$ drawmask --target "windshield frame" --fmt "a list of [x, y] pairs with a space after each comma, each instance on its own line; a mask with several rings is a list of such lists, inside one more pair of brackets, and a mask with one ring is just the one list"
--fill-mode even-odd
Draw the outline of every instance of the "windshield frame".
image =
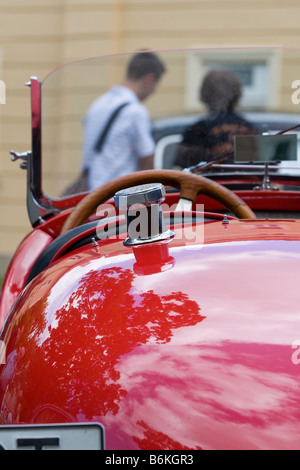
[[[46, 75], [42, 81], [33, 75], [30, 79], [31, 97], [31, 118], [32, 148], [28, 157], [27, 172], [27, 205], [29, 217], [32, 226], [38, 225], [46, 219], [66, 209], [74, 207], [88, 192], [80, 193], [69, 196], [65, 196], [57, 198], [45, 194], [43, 190], [42, 173], [42, 86], [46, 79], [58, 70], [71, 64], [85, 62], [96, 57], [90, 57], [71, 62], [57, 67], [52, 71]], [[238, 169], [238, 165], [227, 165], [223, 163], [221, 173], [224, 178], [224, 172], [228, 173], [225, 180], [230, 179], [230, 174], [234, 180], [234, 176], [242, 176]], [[248, 165], [243, 177], [244, 178], [250, 177], [249, 172], [263, 178], [264, 174], [264, 166], [258, 165]], [[289, 172], [286, 168], [284, 175], [276, 170], [272, 175], [275, 179], [287, 177], [287, 179], [300, 178], [293, 171]], [[220, 164], [214, 173], [212, 168], [205, 172], [200, 171], [201, 174], [209, 177], [220, 176]], [[132, 54], [132, 52], [119, 54], [111, 54], [98, 56], [107, 58]], [[176, 49], [176, 51], [193, 51], [192, 47], [187, 49]], [[196, 50], [208, 50], [211, 48], [196, 48]], [[168, 50], [158, 50], [154, 52], [168, 52]], [[239, 48], [229, 48], [232, 49], [248, 49], [243, 47]], [[278, 49], [275, 46], [270, 49]]]

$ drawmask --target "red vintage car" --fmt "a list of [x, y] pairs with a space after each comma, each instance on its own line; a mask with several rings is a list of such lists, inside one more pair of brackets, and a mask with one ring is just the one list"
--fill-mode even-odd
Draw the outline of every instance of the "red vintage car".
[[[232, 139], [233, 150], [212, 158], [201, 148], [199, 161], [185, 169], [159, 168], [122, 175], [91, 191], [73, 194], [64, 190], [79, 170], [82, 151], [80, 126], [87, 106], [105, 87], [108, 76], [117, 77], [128, 57], [123, 55], [84, 60], [59, 68], [41, 81], [34, 77], [30, 79], [32, 114], [32, 150], [13, 154], [27, 173], [27, 208], [33, 229], [17, 248], [3, 281], [0, 302], [0, 448], [142, 450], [261, 449], [299, 449], [300, 305], [299, 275], [300, 271], [300, 176], [297, 127], [300, 122], [298, 100], [300, 50], [255, 49], [171, 51], [160, 52], [168, 71], [159, 91], [161, 97], [148, 104], [163, 114], [162, 106], [179, 115], [197, 93], [198, 80], [215, 67], [233, 71], [242, 84], [244, 100], [237, 112], [242, 115], [245, 109], [258, 114], [279, 112], [290, 117], [283, 122], [269, 121], [249, 135], [235, 134]], [[172, 166], [182, 148], [194, 151], [175, 130]]]

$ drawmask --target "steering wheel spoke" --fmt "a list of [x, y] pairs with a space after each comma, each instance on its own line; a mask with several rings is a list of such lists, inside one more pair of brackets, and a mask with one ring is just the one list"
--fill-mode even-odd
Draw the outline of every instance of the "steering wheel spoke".
[[191, 211], [192, 209], [192, 207], [193, 201], [180, 197], [176, 207], [176, 211], [183, 211], [181, 212], [187, 211]]

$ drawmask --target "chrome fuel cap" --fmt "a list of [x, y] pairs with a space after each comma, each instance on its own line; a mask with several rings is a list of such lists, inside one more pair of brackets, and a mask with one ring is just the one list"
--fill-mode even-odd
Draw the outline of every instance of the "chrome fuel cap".
[[125, 245], [136, 245], [173, 238], [174, 233], [166, 228], [162, 211], [161, 204], [165, 199], [165, 189], [163, 185], [159, 183], [151, 183], [128, 188], [118, 191], [114, 197], [115, 203], [118, 208], [126, 212], [127, 228], [129, 237], [124, 242]]
[[115, 194], [114, 199], [116, 204], [120, 210], [126, 210], [132, 206], [137, 205], [141, 205], [148, 206], [152, 204], [159, 204], [165, 200], [165, 189], [163, 185], [159, 183], [153, 183], [149, 184], [145, 184], [132, 187], [124, 189], [119, 191]]

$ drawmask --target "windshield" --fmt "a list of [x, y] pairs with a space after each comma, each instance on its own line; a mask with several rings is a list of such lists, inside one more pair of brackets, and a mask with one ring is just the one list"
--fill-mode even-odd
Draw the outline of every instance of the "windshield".
[[[183, 169], [227, 157], [221, 163], [229, 166], [269, 161], [271, 165], [281, 162], [281, 168], [296, 168], [299, 155], [299, 129], [293, 129], [284, 140], [272, 140], [271, 136], [300, 124], [300, 51], [296, 49], [264, 48], [198, 49], [136, 53], [97, 57], [72, 63], [58, 68], [46, 76], [42, 82], [42, 185], [44, 193], [53, 198], [65, 197], [86, 190], [82, 182], [91, 190], [118, 176], [148, 167]], [[259, 136], [270, 136], [269, 141], [261, 140]], [[80, 184], [76, 179], [83, 174]]]

